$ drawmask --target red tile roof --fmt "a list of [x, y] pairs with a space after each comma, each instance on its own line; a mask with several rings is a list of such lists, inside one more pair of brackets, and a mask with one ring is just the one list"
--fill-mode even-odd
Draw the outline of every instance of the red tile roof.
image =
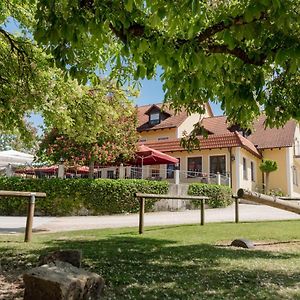
[[230, 132], [227, 128], [228, 126], [227, 121], [227, 117], [225, 116], [215, 116], [217, 117], [213, 117], [203, 118], [201, 122], [202, 126], [208, 131], [213, 134], [225, 134]]
[[160, 129], [172, 128], [176, 128], [180, 126], [186, 119], [188, 117], [188, 113], [184, 110], [181, 111], [176, 114], [174, 110], [168, 108], [167, 106], [162, 108], [163, 104], [159, 103], [161, 104], [155, 104], [156, 107], [161, 108], [165, 112], [171, 116], [162, 121], [158, 124], [154, 125], [150, 125], [148, 121], [149, 121], [149, 115], [147, 114], [149, 110], [153, 105], [153, 104], [138, 107], [137, 118], [138, 116], [138, 127], [137, 129], [139, 132], [144, 131]]
[[254, 124], [254, 129], [252, 133], [248, 138], [253, 144], [257, 146], [258, 149], [279, 148], [284, 147], [289, 147], [293, 145], [294, 141], [294, 137], [296, 126], [296, 121], [292, 120], [288, 121], [283, 127], [279, 128], [264, 128], [264, 124], [266, 117], [262, 115]]
[[[296, 122], [293, 120], [288, 121], [284, 127], [278, 128], [266, 128], [265, 130], [264, 123], [266, 118], [263, 114], [258, 120], [253, 123], [253, 127], [252, 132], [246, 139], [248, 144], [251, 143], [257, 147], [257, 149], [278, 148], [292, 146], [294, 141], [294, 135], [296, 126]], [[227, 122], [227, 116], [219, 116], [217, 117], [204, 118], [201, 123], [204, 127], [208, 131], [213, 134], [225, 134], [230, 132], [228, 129], [229, 125]]]
[[[236, 132], [231, 132], [219, 135], [215, 134], [214, 135], [210, 135], [206, 138], [201, 137], [199, 138], [200, 142], [200, 150], [209, 149], [225, 148], [234, 147], [242, 147], [244, 148], [257, 157], [261, 157], [261, 155], [251, 142], [250, 142], [245, 138]], [[151, 148], [164, 152], [186, 151], [187, 150], [180, 146], [180, 138], [175, 140], [171, 140], [158, 142], [147, 142], [144, 144]]]

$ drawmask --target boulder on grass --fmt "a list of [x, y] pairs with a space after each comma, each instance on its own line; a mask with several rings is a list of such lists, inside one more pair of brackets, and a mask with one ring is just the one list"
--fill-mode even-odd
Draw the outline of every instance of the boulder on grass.
[[34, 268], [24, 274], [23, 276], [25, 287], [24, 300], [95, 300], [101, 299], [101, 296], [104, 285], [104, 281], [102, 277], [95, 273], [92, 273], [75, 267], [68, 263], [57, 261], [56, 262]]
[[237, 239], [233, 241], [232, 240], [231, 246], [244, 248], [249, 249], [254, 249], [255, 247], [252, 241], [245, 239]]
[[47, 253], [48, 254], [42, 255], [40, 256], [39, 261], [39, 266], [46, 264], [52, 263], [56, 261], [60, 261], [69, 263], [74, 266], [80, 268], [81, 266], [82, 255], [82, 251], [80, 250], [73, 249], [70, 249], [66, 250], [59, 250]]

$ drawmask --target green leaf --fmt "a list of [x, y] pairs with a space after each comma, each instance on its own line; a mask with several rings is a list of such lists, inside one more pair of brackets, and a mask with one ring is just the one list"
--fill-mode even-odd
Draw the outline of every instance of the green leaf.
[[132, 12], [133, 6], [133, 2], [135, 1], [131, 0], [124, 0], [124, 4], [127, 11]]
[[229, 48], [229, 49], [233, 49], [235, 46], [235, 41], [232, 35], [229, 30], [226, 30], [223, 35], [223, 39], [226, 45], [227, 44]]

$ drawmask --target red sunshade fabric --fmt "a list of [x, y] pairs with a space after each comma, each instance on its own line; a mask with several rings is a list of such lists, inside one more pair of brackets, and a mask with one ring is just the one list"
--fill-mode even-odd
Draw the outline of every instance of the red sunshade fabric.
[[89, 172], [89, 167], [85, 166], [81, 166], [79, 167], [71, 167], [67, 168], [67, 171], [73, 174], [75, 173], [80, 174], [88, 174]]
[[135, 163], [139, 165], [146, 165], [165, 164], [175, 164], [179, 162], [179, 160], [171, 156], [154, 149], [148, 147], [144, 145], [140, 145], [137, 152], [136, 153], [136, 158]]
[[43, 167], [34, 169], [34, 171], [39, 171], [45, 173], [49, 173], [54, 174], [58, 172], [58, 167], [56, 166], [50, 166], [48, 167]]

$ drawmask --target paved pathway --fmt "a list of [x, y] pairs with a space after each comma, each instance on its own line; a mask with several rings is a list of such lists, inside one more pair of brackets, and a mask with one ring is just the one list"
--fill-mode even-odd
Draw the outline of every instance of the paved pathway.
[[[49, 231], [51, 232], [89, 229], [127, 227], [138, 227], [138, 214], [103, 216], [85, 216], [63, 217], [35, 217], [33, 227], [34, 231]], [[296, 219], [300, 220], [300, 215], [262, 205], [258, 205], [240, 204], [240, 221], [252, 221], [275, 220], [285, 220]], [[190, 224], [199, 223], [200, 219], [200, 210], [188, 210], [177, 212], [157, 212], [145, 214], [145, 226], [183, 224]], [[205, 214], [205, 218], [206, 222], [234, 222], [234, 205], [225, 208], [213, 209], [206, 209]], [[10, 233], [23, 232], [26, 221], [26, 217], [4, 217], [0, 216], [0, 233]]]

